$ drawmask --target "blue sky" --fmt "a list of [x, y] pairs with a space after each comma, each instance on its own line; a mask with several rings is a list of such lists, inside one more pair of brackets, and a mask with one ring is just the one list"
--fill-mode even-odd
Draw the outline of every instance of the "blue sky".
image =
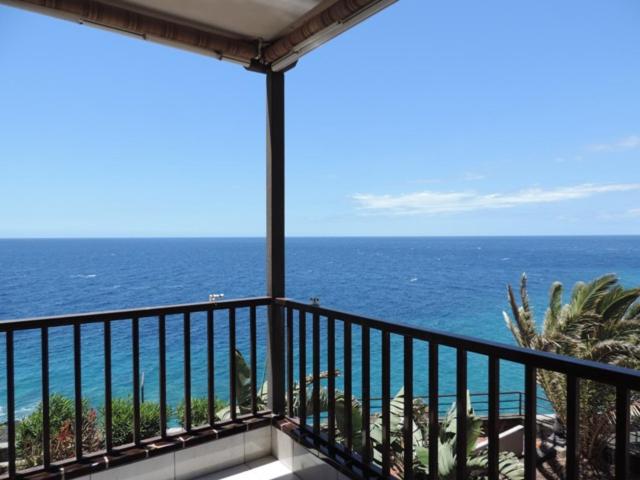
[[[400, 0], [397, 4], [302, 59], [287, 77], [287, 235], [459, 235], [640, 234], [640, 4], [636, 0], [443, 2]], [[0, 237], [183, 236], [264, 236], [265, 187], [264, 78], [233, 64], [2, 6], [0, 19]]]

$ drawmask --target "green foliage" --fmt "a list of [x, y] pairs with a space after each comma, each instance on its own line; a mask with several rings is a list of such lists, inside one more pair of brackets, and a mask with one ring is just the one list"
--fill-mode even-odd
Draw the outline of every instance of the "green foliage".
[[[356, 398], [352, 397], [350, 403], [345, 397], [342, 391], [336, 390], [335, 397], [336, 441], [345, 443], [346, 421], [346, 409], [350, 407], [353, 433], [352, 444], [355, 451], [363, 452], [362, 430], [358, 428], [365, 421], [360, 404]], [[417, 398], [414, 402], [414, 408], [413, 443], [420, 455], [414, 455], [415, 472], [426, 477], [428, 462], [428, 416], [427, 407]], [[403, 472], [402, 458], [403, 454], [404, 390], [402, 389], [391, 402], [391, 431], [394, 466], [396, 472]], [[474, 474], [468, 477], [470, 480], [481, 479], [487, 470], [488, 463], [481, 454], [472, 451], [481, 432], [480, 427], [482, 422], [470, 411], [467, 421], [469, 426], [467, 434], [469, 442], [468, 467]], [[238, 412], [249, 413], [251, 406], [251, 382], [250, 369], [240, 352], [236, 350], [236, 370], [239, 374], [236, 380], [236, 392], [238, 400]], [[510, 480], [520, 480], [524, 478], [522, 465], [514, 455], [505, 453], [500, 456], [500, 469], [501, 479]], [[380, 417], [371, 426], [371, 436], [374, 460], [381, 463], [382, 425]], [[446, 465], [455, 473], [455, 420], [445, 424], [447, 435], [446, 440], [442, 432], [441, 449], [446, 454], [445, 448], [453, 448], [454, 460]], [[305, 406], [307, 415], [313, 414], [312, 386], [315, 378], [311, 375], [305, 378]], [[294, 384], [293, 399], [294, 415], [300, 415], [301, 388], [299, 384]], [[328, 390], [321, 385], [319, 395], [321, 413], [329, 411]], [[266, 407], [267, 394], [265, 383], [258, 393], [257, 403], [259, 409]], [[227, 406], [219, 415], [225, 420], [231, 413]], [[329, 377], [329, 372], [321, 372], [319, 380], [324, 381]], [[425, 450], [427, 454], [427, 463], [421, 463]], [[450, 477], [440, 476], [446, 480]]]
[[[428, 478], [429, 454], [428, 429], [429, 431], [428, 408], [421, 399], [413, 399], [413, 408], [412, 441], [414, 452], [412, 468], [416, 479]], [[442, 480], [452, 480], [456, 478], [456, 441], [457, 437], [456, 406], [454, 402], [440, 425], [438, 443], [438, 478]], [[469, 396], [467, 396], [467, 422], [466, 426], [467, 442], [467, 478], [471, 480], [482, 480], [486, 478], [488, 467], [488, 460], [486, 452], [475, 450], [476, 443], [482, 432], [482, 420], [476, 416], [471, 404]], [[390, 439], [392, 468], [395, 472], [403, 474], [406, 467], [403, 462], [404, 442], [404, 388], [390, 401]], [[524, 478], [524, 469], [517, 457], [510, 453], [500, 453], [499, 464], [500, 479], [511, 480], [520, 480]], [[371, 436], [374, 460], [382, 464], [382, 440], [383, 428], [381, 416], [377, 416], [371, 427]]]
[[[512, 288], [508, 286], [508, 298], [512, 314], [503, 313], [507, 325], [519, 345], [528, 348], [637, 369], [640, 365], [640, 288], [623, 289], [615, 275], [607, 274], [588, 283], [579, 282], [574, 287], [568, 304], [563, 304], [563, 285], [558, 282], [553, 284], [550, 291], [549, 305], [541, 328], [537, 328], [533, 312], [529, 304], [526, 275], [521, 276], [519, 306]], [[580, 452], [582, 457], [598, 478], [611, 477], [612, 473], [609, 465], [603, 461], [604, 453], [615, 430], [615, 390], [611, 387], [584, 379], [581, 383], [580, 408]], [[538, 369], [538, 381], [552, 405], [561, 424], [566, 426], [566, 381], [564, 375]], [[633, 399], [632, 418], [639, 418], [638, 403]]]
[[[364, 421], [361, 406], [354, 396], [349, 403], [341, 390], [336, 390], [335, 407], [336, 429], [336, 441], [345, 443], [346, 421], [346, 409], [350, 402], [353, 430], [352, 443], [355, 451], [362, 452], [362, 431], [359, 427]], [[418, 477], [422, 474], [426, 477], [428, 462], [428, 412], [424, 403], [417, 399], [414, 402], [414, 434], [413, 443], [415, 447], [414, 469]], [[468, 467], [471, 474], [470, 479], [482, 479], [488, 468], [486, 453], [472, 451], [481, 432], [480, 426], [482, 422], [470, 409], [468, 417]], [[391, 403], [391, 432], [394, 467], [397, 472], [402, 472], [404, 393], [402, 389]], [[237, 410], [239, 414], [249, 413], [251, 409], [251, 370], [241, 353], [236, 351], [235, 356], [237, 376], [236, 385]], [[440, 450], [445, 457], [441, 461], [441, 478], [447, 480], [451, 472], [455, 472], [455, 416], [448, 416], [443, 425], [440, 442]], [[500, 467], [501, 479], [512, 480], [519, 480], [523, 478], [523, 469], [521, 463], [513, 454], [503, 453], [500, 457]], [[208, 414], [206, 398], [193, 398], [192, 403], [192, 423], [196, 425], [208, 422]], [[371, 433], [374, 459], [381, 463], [381, 444], [382, 426], [379, 417], [371, 426]], [[310, 416], [313, 412], [312, 389], [314, 377], [309, 375], [305, 380], [306, 413]], [[216, 398], [216, 420], [226, 420], [230, 418], [230, 407]], [[319, 396], [321, 414], [329, 411], [328, 392], [325, 386], [321, 385]], [[267, 386], [265, 382], [258, 392], [256, 401], [259, 410], [267, 407]], [[300, 384], [294, 384], [293, 401], [294, 415], [300, 415]], [[184, 427], [184, 402], [177, 407], [178, 417]], [[319, 380], [324, 381], [329, 377], [329, 372], [321, 372]]]
[[[242, 414], [251, 413], [251, 369], [244, 358], [240, 351], [236, 350], [235, 355], [237, 377], [236, 378], [237, 413]], [[346, 429], [346, 414], [347, 402], [342, 391], [336, 389], [335, 396], [336, 440], [344, 442]], [[307, 415], [313, 414], [312, 387], [314, 376], [306, 376], [304, 385], [306, 402], [305, 406]], [[362, 410], [357, 399], [352, 396], [351, 401], [352, 425], [360, 425], [362, 421]], [[266, 409], [268, 397], [267, 383], [265, 382], [258, 391], [256, 401], [258, 410]], [[319, 394], [320, 404], [320, 413], [327, 412], [329, 408], [327, 388], [321, 385]], [[293, 405], [294, 415], [300, 415], [300, 384], [294, 384], [293, 399]], [[354, 427], [352, 442], [357, 452], [362, 443], [360, 430]], [[230, 418], [230, 409], [228, 405], [216, 412], [220, 420], [226, 420]], [[329, 372], [320, 372], [321, 382], [329, 378]], [[335, 375], [339, 376], [339, 371], [335, 371]]]
[[[51, 394], [49, 401], [49, 407], [51, 442], [50, 446], [52, 460], [56, 461], [70, 458], [74, 456], [75, 448], [75, 406], [73, 400], [59, 394]], [[21, 468], [28, 468], [42, 463], [43, 450], [42, 446], [43, 424], [43, 407], [41, 402], [32, 413], [16, 424], [16, 449]], [[102, 435], [98, 427], [97, 412], [90, 407], [88, 400], [84, 399], [82, 411], [83, 419], [82, 430], [83, 448], [89, 452], [98, 450], [102, 442]]]
[[[252, 394], [251, 389], [251, 369], [240, 351], [236, 349], [235, 353], [236, 373], [235, 383], [236, 399], [236, 413], [241, 415], [250, 413], [252, 405], [251, 398]], [[258, 410], [262, 410], [266, 408], [267, 402], [267, 388], [265, 383], [257, 394], [257, 404]], [[231, 410], [230, 405], [226, 404], [220, 409], [216, 408], [216, 416], [218, 420], [229, 420], [231, 417]]]
[[[56, 460], [72, 457], [74, 452], [74, 405], [72, 400], [60, 395], [53, 395], [50, 402], [52, 441], [52, 458]], [[41, 405], [19, 424], [17, 432], [18, 452], [24, 460], [21, 466], [28, 467], [41, 463], [42, 409]], [[426, 405], [419, 399], [413, 401], [413, 430], [414, 462], [412, 466], [417, 478], [428, 475], [428, 413]], [[355, 451], [362, 452], [363, 446], [361, 426], [365, 420], [360, 405], [354, 396], [349, 402], [342, 391], [336, 390], [335, 406], [336, 440], [345, 442], [346, 420], [346, 408], [350, 408], [353, 428], [352, 443]], [[439, 477], [448, 480], [455, 471], [455, 441], [456, 437], [455, 406], [452, 407], [440, 430], [439, 449]], [[133, 402], [131, 397], [112, 399], [112, 428], [114, 445], [121, 445], [133, 443]], [[404, 393], [402, 389], [391, 402], [391, 440], [393, 468], [396, 473], [402, 473], [404, 467], [402, 463], [403, 452]], [[479, 435], [481, 423], [469, 406], [467, 439], [469, 479], [480, 479], [486, 470], [486, 456], [473, 450]], [[236, 389], [238, 414], [251, 412], [251, 371], [240, 352], [236, 350]], [[86, 451], [94, 451], [102, 447], [104, 425], [98, 425], [96, 411], [90, 408], [88, 401], [83, 401], [83, 442]], [[140, 406], [141, 435], [144, 439], [160, 435], [160, 408], [157, 402], [143, 402]], [[502, 454], [500, 458], [501, 479], [516, 480], [522, 479], [522, 466], [514, 455]], [[191, 399], [192, 425], [197, 426], [208, 423], [208, 402], [206, 397]], [[381, 463], [382, 425], [379, 415], [371, 426], [372, 458]], [[230, 418], [230, 409], [225, 401], [215, 398], [216, 421], [222, 421]], [[314, 377], [310, 376], [305, 379], [306, 401], [306, 411], [309, 416], [313, 413], [312, 389]], [[266, 408], [267, 400], [267, 386], [265, 382], [258, 392], [256, 401], [259, 410]], [[327, 388], [320, 384], [320, 412], [327, 412], [329, 408]], [[300, 407], [300, 386], [296, 384], [294, 388], [294, 414], [299, 415]], [[184, 428], [185, 405], [183, 401], [178, 405], [175, 414]], [[319, 379], [324, 382], [329, 376], [329, 372], [322, 372]]]
[[[191, 402], [191, 420], [193, 426], [201, 426], [209, 423], [208, 404], [208, 397], [192, 397]], [[183, 399], [176, 408], [176, 414], [181, 426], [185, 429], [185, 403]], [[221, 420], [218, 413], [224, 410], [228, 407], [226, 402], [216, 397], [214, 405], [214, 409], [216, 413], [216, 421]]]
[[[131, 396], [124, 398], [116, 398], [112, 399], [112, 428], [113, 442], [115, 446], [128, 444], [133, 442], [133, 401]], [[150, 438], [160, 435], [160, 408], [158, 403], [146, 401], [140, 404], [140, 430], [142, 438]]]
[[[438, 478], [445, 480], [454, 480], [456, 476], [457, 461], [456, 457], [457, 433], [457, 419], [456, 404], [453, 403], [440, 427], [438, 443]], [[475, 445], [482, 432], [482, 420], [476, 416], [471, 404], [469, 396], [467, 396], [467, 421], [466, 425], [467, 435], [467, 479], [484, 479], [488, 470], [488, 458], [486, 450], [482, 451], [475, 450]], [[499, 472], [500, 478], [512, 480], [524, 480], [524, 469], [522, 464], [514, 454], [509, 452], [499, 452]], [[421, 447], [417, 455], [421, 468], [428, 466], [428, 446]]]

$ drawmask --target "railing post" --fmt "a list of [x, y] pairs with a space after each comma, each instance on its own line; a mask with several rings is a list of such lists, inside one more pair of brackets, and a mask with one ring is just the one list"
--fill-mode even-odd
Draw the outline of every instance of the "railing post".
[[[267, 99], [267, 247], [267, 295], [273, 298], [285, 297], [285, 171], [284, 167], [285, 153], [284, 90], [284, 73], [268, 71], [266, 75]], [[269, 408], [275, 413], [284, 414], [285, 398], [284, 394], [285, 350], [285, 336], [282, 307], [272, 304], [269, 308], [269, 355], [268, 376]]]
[[566, 434], [566, 480], [577, 480], [579, 477], [580, 451], [579, 445], [580, 439], [579, 433], [580, 425], [580, 386], [579, 379], [573, 375], [568, 375], [567, 380], [566, 419], [567, 417]]
[[629, 479], [629, 443], [630, 421], [630, 394], [629, 389], [624, 386], [618, 385], [616, 389], [616, 422], [615, 465], [615, 476], [616, 480]]
[[467, 414], [471, 405], [467, 405], [467, 390], [468, 376], [467, 351], [463, 348], [457, 348], [456, 373], [456, 428], [457, 432], [456, 439], [456, 476], [457, 480], [464, 480], [468, 479], [467, 472]]
[[499, 441], [500, 401], [500, 361], [498, 357], [494, 356], [489, 356], [489, 388], [488, 411], [488, 475], [490, 479], [499, 478], [499, 454], [500, 448]]
[[525, 418], [524, 423], [525, 429], [524, 450], [525, 458], [524, 462], [525, 470], [525, 480], [535, 480], [537, 467], [537, 447], [536, 443], [537, 437], [537, 397], [536, 368], [529, 364], [525, 364], [525, 395], [524, 402]]

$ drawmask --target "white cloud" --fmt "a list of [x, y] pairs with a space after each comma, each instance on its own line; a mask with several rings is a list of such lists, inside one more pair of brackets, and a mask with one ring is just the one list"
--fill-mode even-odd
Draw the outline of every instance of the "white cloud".
[[640, 190], [640, 183], [630, 183], [626, 184], [607, 184], [603, 185], [585, 184], [552, 189], [532, 188], [509, 193], [494, 193], [482, 194], [471, 191], [449, 192], [427, 191], [396, 195], [355, 194], [351, 197], [356, 201], [360, 209], [374, 213], [384, 213], [396, 215], [406, 215], [421, 214], [432, 215], [493, 209], [510, 208], [525, 205], [554, 203], [569, 200], [583, 199], [599, 194]]
[[590, 150], [598, 152], [624, 151], [627, 150], [640, 149], [640, 135], [631, 135], [611, 143], [596, 144], [589, 146]]

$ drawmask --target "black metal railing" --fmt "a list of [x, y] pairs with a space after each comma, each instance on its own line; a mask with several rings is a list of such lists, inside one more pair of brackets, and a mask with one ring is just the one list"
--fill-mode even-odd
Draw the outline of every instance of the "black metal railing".
[[[60, 468], [80, 463], [91, 464], [87, 461], [96, 456], [96, 452], [86, 452], [83, 443], [82, 355], [96, 356], [95, 352], [82, 352], [82, 325], [102, 324], [104, 354], [104, 445], [106, 452], [98, 452], [100, 458], [117, 451], [119, 462], [126, 456], [128, 449], [139, 456], [141, 447], [156, 439], [143, 438], [141, 433], [140, 360], [140, 319], [156, 319], [158, 327], [159, 401], [160, 441], [178, 440], [183, 446], [190, 437], [205, 429], [219, 429], [225, 422], [216, 422], [215, 401], [216, 395], [214, 337], [216, 329], [215, 313], [222, 311], [228, 319], [229, 379], [230, 424], [258, 414], [257, 399], [257, 343], [256, 310], [272, 304], [271, 298], [266, 297], [247, 299], [138, 309], [0, 322], [0, 334], [4, 333], [6, 344], [6, 356], [8, 476], [13, 479], [19, 475], [20, 464], [16, 454], [16, 428], [15, 377], [16, 341], [15, 332], [28, 330], [40, 332], [42, 428], [42, 463], [40, 467], [29, 469], [29, 474], [37, 474], [45, 471], [60, 472]], [[51, 446], [52, 434], [50, 426], [50, 330], [56, 327], [71, 327], [73, 331], [73, 367], [75, 458], [59, 462], [52, 458]], [[114, 445], [113, 418], [112, 323], [121, 320], [130, 321], [131, 356], [132, 360], [133, 445], [127, 446]], [[179, 433], [168, 434], [166, 322], [168, 316], [183, 316], [184, 427]], [[191, 316], [195, 314], [206, 314], [207, 402], [208, 425], [192, 426], [191, 383]], [[251, 381], [251, 414], [238, 417], [236, 390], [236, 313], [240, 311], [248, 311], [248, 325], [242, 325], [249, 330]]]
[[[509, 361], [524, 366], [523, 420], [524, 426], [524, 475], [527, 480], [536, 479], [537, 445], [537, 373], [541, 370], [555, 371], [566, 376], [566, 479], [577, 479], [579, 474], [579, 419], [580, 381], [589, 380], [612, 386], [616, 388], [615, 415], [615, 477], [620, 480], [629, 478], [630, 410], [630, 392], [640, 390], [640, 373], [634, 370], [452, 334], [383, 321], [285, 299], [277, 299], [286, 318], [288, 398], [287, 416], [300, 426], [300, 439], [326, 451], [327, 455], [366, 478], [392, 478], [391, 451], [390, 410], [391, 396], [391, 337], [402, 337], [404, 392], [403, 425], [413, 425], [414, 343], [419, 342], [428, 345], [428, 364], [424, 366], [429, 388], [428, 403], [429, 423], [428, 442], [430, 479], [437, 479], [439, 417], [438, 379], [440, 366], [439, 351], [442, 346], [455, 349], [456, 383], [456, 479], [467, 479], [466, 423], [467, 419], [467, 366], [469, 353], [480, 354], [488, 358], [487, 432], [488, 440], [488, 478], [499, 479], [500, 361]], [[362, 425], [353, 425], [351, 408], [344, 408], [342, 442], [336, 442], [336, 324], [342, 324], [344, 370], [340, 371], [345, 399], [351, 399], [353, 382], [352, 357], [352, 329], [359, 326], [361, 346]], [[380, 335], [379, 356], [382, 395], [378, 414], [382, 418], [381, 461], [372, 460], [370, 421], [373, 407], [370, 396], [371, 358], [371, 336], [374, 331]], [[327, 371], [327, 420], [322, 426], [319, 411], [321, 348], [321, 330], [326, 332], [325, 348]], [[306, 388], [296, 388], [307, 383], [307, 321], [311, 318], [312, 382], [313, 412], [306, 411]], [[413, 428], [403, 428], [402, 434], [404, 466], [413, 465]], [[362, 446], [353, 446], [354, 428], [362, 432]], [[403, 479], [413, 478], [413, 469], [404, 468]], [[298, 384], [294, 380], [296, 359], [298, 364]], [[293, 338], [297, 321], [298, 341]], [[293, 397], [299, 391], [299, 400]]]
[[[615, 411], [615, 476], [626, 480], [629, 471], [631, 391], [640, 391], [640, 373], [633, 370], [452, 334], [383, 321], [289, 300], [259, 298], [0, 322], [0, 335], [4, 332], [6, 360], [8, 471], [9, 478], [18, 478], [20, 465], [16, 456], [16, 404], [15, 400], [16, 332], [30, 330], [40, 333], [42, 406], [42, 465], [29, 471], [29, 475], [48, 471], [58, 474], [60, 466], [95, 465], [95, 459], [106, 454], [85, 451], [81, 434], [83, 425], [82, 368], [83, 362], [82, 325], [102, 323], [104, 374], [104, 444], [107, 457], [113, 453], [114, 466], [131, 452], [133, 461], [151, 455], [164, 444], [185, 446], [192, 438], [213, 439], [231, 423], [236, 424], [260, 416], [258, 401], [257, 364], [258, 329], [256, 325], [256, 310], [264, 308], [270, 323], [275, 316], [286, 319], [278, 341], [267, 340], [267, 344], [280, 346], [286, 354], [285, 364], [272, 366], [272, 382], [286, 384], [286, 403], [286, 411], [278, 412], [299, 424], [300, 441], [325, 449], [328, 456], [355, 474], [370, 478], [391, 478], [398, 473], [392, 463], [391, 410], [391, 381], [396, 368], [391, 356], [401, 352], [404, 389], [402, 424], [413, 424], [414, 376], [423, 370], [414, 371], [416, 345], [425, 346], [428, 354], [423, 374], [427, 383], [429, 471], [432, 479], [436, 479], [441, 408], [438, 382], [441, 364], [440, 348], [445, 347], [455, 350], [456, 381], [455, 406], [458, 437], [456, 443], [456, 477], [466, 479], [467, 364], [469, 354], [484, 355], [488, 361], [488, 392], [481, 402], [486, 405], [488, 448], [488, 478], [497, 479], [499, 466], [499, 425], [501, 414], [500, 361], [509, 361], [524, 366], [524, 393], [518, 393], [518, 411], [524, 418], [524, 478], [532, 480], [536, 477], [537, 408], [538, 402], [536, 379], [539, 370], [556, 371], [566, 376], [566, 479], [578, 479], [580, 381], [589, 380], [613, 386], [616, 390]], [[50, 330], [56, 327], [72, 327], [75, 457], [61, 462], [52, 458], [50, 420]], [[133, 445], [114, 445], [113, 418], [112, 323], [123, 320], [129, 321], [132, 361]], [[141, 407], [140, 336], [142, 319], [156, 319], [158, 330], [160, 440], [143, 438], [141, 427]], [[167, 376], [167, 319], [179, 315], [183, 319], [184, 429], [178, 433], [168, 433]], [[194, 314], [206, 314], [207, 425], [193, 427], [191, 399], [191, 322]], [[216, 422], [215, 338], [218, 311], [224, 311], [228, 325], [229, 367], [228, 383], [230, 422]], [[251, 383], [250, 409], [247, 415], [238, 416], [236, 345], [237, 313], [243, 311], [249, 336]], [[354, 395], [354, 355], [361, 369], [355, 383], [361, 390], [362, 425], [354, 421], [351, 407], [337, 413], [337, 348], [341, 348], [343, 365], [340, 371], [343, 400], [347, 406]], [[412, 465], [414, 454], [412, 429], [402, 429], [403, 465]], [[374, 453], [370, 419], [374, 412], [381, 420], [381, 434]], [[380, 374], [380, 401], [372, 397], [372, 375]], [[354, 351], [354, 326], [359, 334], [360, 352]], [[336, 325], [341, 325], [341, 344], [336, 346]], [[404, 468], [403, 478], [412, 479], [413, 469]], [[360, 432], [361, 445], [354, 445], [354, 432]], [[326, 399], [321, 395], [321, 381], [327, 385]], [[325, 415], [321, 415], [321, 405], [325, 400], [328, 404]], [[305, 387], [310, 382], [310, 399]], [[381, 340], [373, 344], [374, 335]]]

